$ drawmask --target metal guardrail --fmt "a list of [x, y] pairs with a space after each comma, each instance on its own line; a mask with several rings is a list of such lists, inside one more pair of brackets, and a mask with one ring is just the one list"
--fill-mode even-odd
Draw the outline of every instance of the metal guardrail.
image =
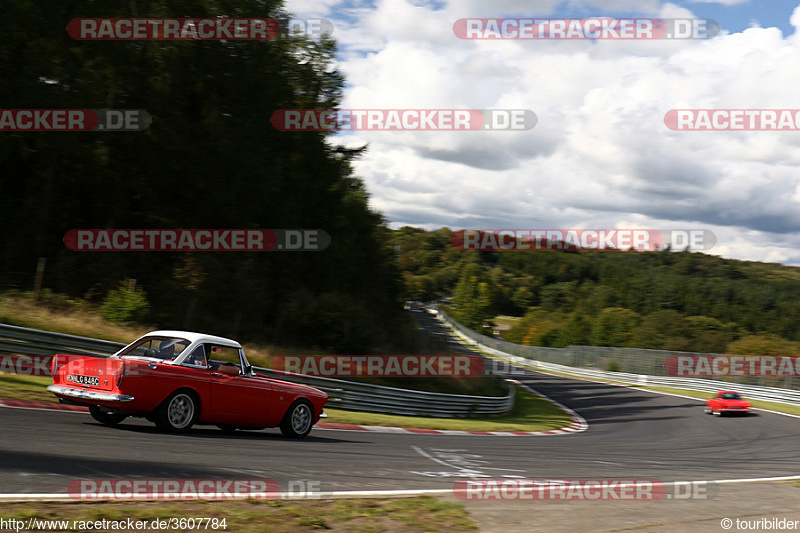
[[[557, 348], [514, 344], [503, 340], [483, 335], [467, 328], [451, 317], [444, 310], [438, 309], [437, 312], [447, 319], [452, 327], [467, 337], [481, 344], [505, 353], [530, 359], [564, 365], [571, 367], [577, 367], [612, 370], [622, 372], [655, 376], [668, 376], [664, 365], [668, 358], [675, 355], [704, 355], [712, 357], [720, 354], [617, 347], [571, 345], [564, 348]], [[728, 376], [717, 379], [731, 383], [800, 390], [800, 379], [789, 375], [784, 376]]]
[[[484, 344], [475, 338], [483, 336], [470, 330], [439, 309], [437, 315], [440, 321], [451, 328], [457, 336], [485, 351], [516, 365], [527, 367], [532, 369], [554, 372], [592, 379], [642, 386], [643, 385], [683, 389], [710, 393], [732, 388], [731, 382], [702, 378], [688, 378], [607, 371], [596, 369], [571, 366], [537, 360], [512, 354]], [[791, 389], [761, 386], [737, 383], [734, 388], [750, 399], [795, 405], [800, 405], [800, 391]], [[463, 330], [470, 331], [473, 335], [466, 335]], [[558, 350], [553, 347], [546, 350]]]
[[[467, 417], [505, 414], [514, 407], [515, 388], [504, 382], [508, 392], [505, 396], [495, 397], [460, 395], [428, 392], [361, 383], [329, 378], [296, 374], [266, 368], [254, 367], [258, 371], [285, 380], [315, 387], [329, 394], [329, 406], [347, 410], [404, 415], [442, 417]], [[0, 324], [0, 353], [47, 356], [62, 353], [108, 357], [126, 344], [9, 325]]]
[[126, 344], [116, 342], [27, 328], [5, 324], [0, 324], [0, 353], [10, 353], [28, 355], [51, 355], [68, 352], [77, 355], [97, 355], [106, 356], [114, 353], [121, 349]]
[[442, 417], [464, 417], [502, 414], [512, 410], [514, 403], [515, 389], [507, 384], [508, 395], [501, 397], [469, 396], [411, 390], [314, 376], [291, 374], [281, 371], [256, 367], [257, 371], [273, 374], [278, 379], [309, 385], [324, 391], [337, 403], [334, 407], [351, 410], [408, 415]]

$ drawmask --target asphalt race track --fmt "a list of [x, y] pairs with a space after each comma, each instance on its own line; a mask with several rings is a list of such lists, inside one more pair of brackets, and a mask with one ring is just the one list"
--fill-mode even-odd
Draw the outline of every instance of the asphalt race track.
[[[529, 437], [427, 435], [315, 429], [307, 439], [297, 441], [283, 438], [277, 429], [226, 435], [215, 428], [198, 426], [186, 434], [159, 434], [151, 423], [131, 418], [116, 428], [104, 427], [82, 413], [0, 408], [0, 493], [66, 493], [68, 482], [77, 479], [136, 478], [231, 479], [273, 479], [284, 490], [298, 480], [319, 482], [319, 488], [324, 491], [350, 491], [452, 489], [455, 480], [472, 478], [579, 479], [655, 479], [665, 481], [717, 480], [800, 475], [800, 419], [759, 411], [748, 417], [715, 417], [704, 414], [701, 401], [526, 371], [513, 377], [580, 413], [588, 422], [589, 430], [575, 434]], [[438, 327], [421, 317], [427, 329]]]

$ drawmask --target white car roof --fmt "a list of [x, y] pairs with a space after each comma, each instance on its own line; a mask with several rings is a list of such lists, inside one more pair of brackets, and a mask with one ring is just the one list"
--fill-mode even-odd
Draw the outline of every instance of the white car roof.
[[241, 348], [241, 344], [233, 340], [217, 336], [193, 332], [174, 330], [156, 330], [148, 333], [139, 338], [150, 336], [178, 337], [186, 339], [193, 343], [197, 341], [210, 343], [237, 348]]

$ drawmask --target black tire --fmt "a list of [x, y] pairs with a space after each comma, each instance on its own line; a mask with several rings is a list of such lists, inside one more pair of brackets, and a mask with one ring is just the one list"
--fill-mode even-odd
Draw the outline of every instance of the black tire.
[[157, 427], [160, 429], [172, 432], [181, 432], [188, 431], [198, 418], [199, 412], [199, 403], [194, 393], [184, 390], [180, 390], [173, 393], [161, 404], [156, 413], [155, 419]]
[[314, 410], [312, 405], [307, 399], [298, 399], [288, 409], [280, 425], [280, 429], [284, 436], [299, 439], [305, 438], [310, 432], [314, 424], [315, 418]]
[[89, 411], [92, 417], [99, 423], [110, 426], [114, 426], [120, 423], [128, 417], [128, 415], [122, 414], [109, 409], [97, 406], [90, 406]]

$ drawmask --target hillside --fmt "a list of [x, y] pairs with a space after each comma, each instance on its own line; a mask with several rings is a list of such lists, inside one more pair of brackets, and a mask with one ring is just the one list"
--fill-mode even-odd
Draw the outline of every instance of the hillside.
[[558, 251], [470, 252], [454, 250], [449, 241], [450, 231], [447, 227], [432, 232], [406, 227], [393, 232], [392, 239], [403, 275], [405, 296], [409, 300], [429, 300], [453, 293], [454, 313], [465, 325], [491, 333], [491, 323], [498, 314], [519, 317], [501, 336], [512, 343], [559, 347], [570, 345], [618, 346], [703, 352], [800, 354], [800, 268], [728, 259], [699, 253], [682, 252]]

